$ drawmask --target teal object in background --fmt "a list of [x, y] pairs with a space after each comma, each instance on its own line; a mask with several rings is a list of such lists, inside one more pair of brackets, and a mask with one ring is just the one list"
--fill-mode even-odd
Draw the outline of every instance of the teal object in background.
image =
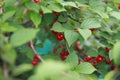
[[43, 44], [43, 48], [37, 47], [35, 47], [36, 51], [40, 54], [44, 55], [47, 54], [53, 50], [54, 46], [54, 45], [51, 41], [47, 39], [47, 41], [46, 39], [44, 43]]
[[101, 75], [99, 75], [99, 79], [97, 80], [103, 80], [103, 76]]

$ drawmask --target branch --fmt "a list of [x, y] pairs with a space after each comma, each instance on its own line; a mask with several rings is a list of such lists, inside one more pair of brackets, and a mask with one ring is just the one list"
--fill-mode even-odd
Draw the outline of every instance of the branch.
[[[34, 54], [38, 54], [38, 53], [35, 49], [32, 41], [30, 41], [30, 46], [32, 49], [34, 53]], [[41, 62], [44, 63], [45, 62], [40, 55], [38, 57]]]
[[4, 60], [3, 64], [3, 68], [4, 78], [7, 79], [8, 78], [9, 70], [6, 62]]

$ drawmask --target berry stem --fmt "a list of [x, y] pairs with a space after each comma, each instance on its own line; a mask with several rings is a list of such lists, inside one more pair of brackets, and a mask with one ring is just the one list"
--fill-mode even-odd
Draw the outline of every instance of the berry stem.
[[[32, 41], [30, 41], [30, 46], [32, 49], [34, 53], [34, 54], [38, 54], [38, 53], [35, 49]], [[43, 63], [45, 62], [39, 54], [38, 56], [39, 60]]]

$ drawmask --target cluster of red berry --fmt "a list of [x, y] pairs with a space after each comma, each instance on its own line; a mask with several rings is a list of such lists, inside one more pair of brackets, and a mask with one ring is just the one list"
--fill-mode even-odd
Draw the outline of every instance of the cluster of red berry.
[[[52, 31], [52, 32], [55, 36], [56, 34], [57, 39], [60, 41], [62, 41], [64, 38], [64, 34], [63, 33], [59, 33], [53, 30]], [[60, 15], [60, 13], [58, 12], [54, 12], [55, 16], [57, 17], [55, 21], [52, 22], [52, 26], [56, 23], [58, 18]]]
[[39, 54], [35, 54], [32, 61], [32, 65], [35, 66], [39, 63], [40, 59], [39, 61]]
[[67, 56], [68, 58], [69, 52], [68, 51], [62, 50], [60, 54], [60, 57], [62, 61], [66, 60]]

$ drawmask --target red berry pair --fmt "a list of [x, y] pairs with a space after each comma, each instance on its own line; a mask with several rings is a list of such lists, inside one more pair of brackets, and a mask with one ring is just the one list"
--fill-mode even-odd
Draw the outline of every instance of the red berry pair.
[[32, 65], [35, 66], [38, 64], [39, 60], [39, 54], [35, 54], [34, 57], [34, 59], [32, 61]]
[[69, 52], [67, 51], [62, 50], [62, 52], [60, 54], [61, 60], [64, 60], [62, 61], [66, 60], [66, 59], [69, 54]]
[[84, 58], [85, 63], [86, 62], [90, 62], [88, 61], [92, 60], [92, 57], [90, 56], [88, 56]]

